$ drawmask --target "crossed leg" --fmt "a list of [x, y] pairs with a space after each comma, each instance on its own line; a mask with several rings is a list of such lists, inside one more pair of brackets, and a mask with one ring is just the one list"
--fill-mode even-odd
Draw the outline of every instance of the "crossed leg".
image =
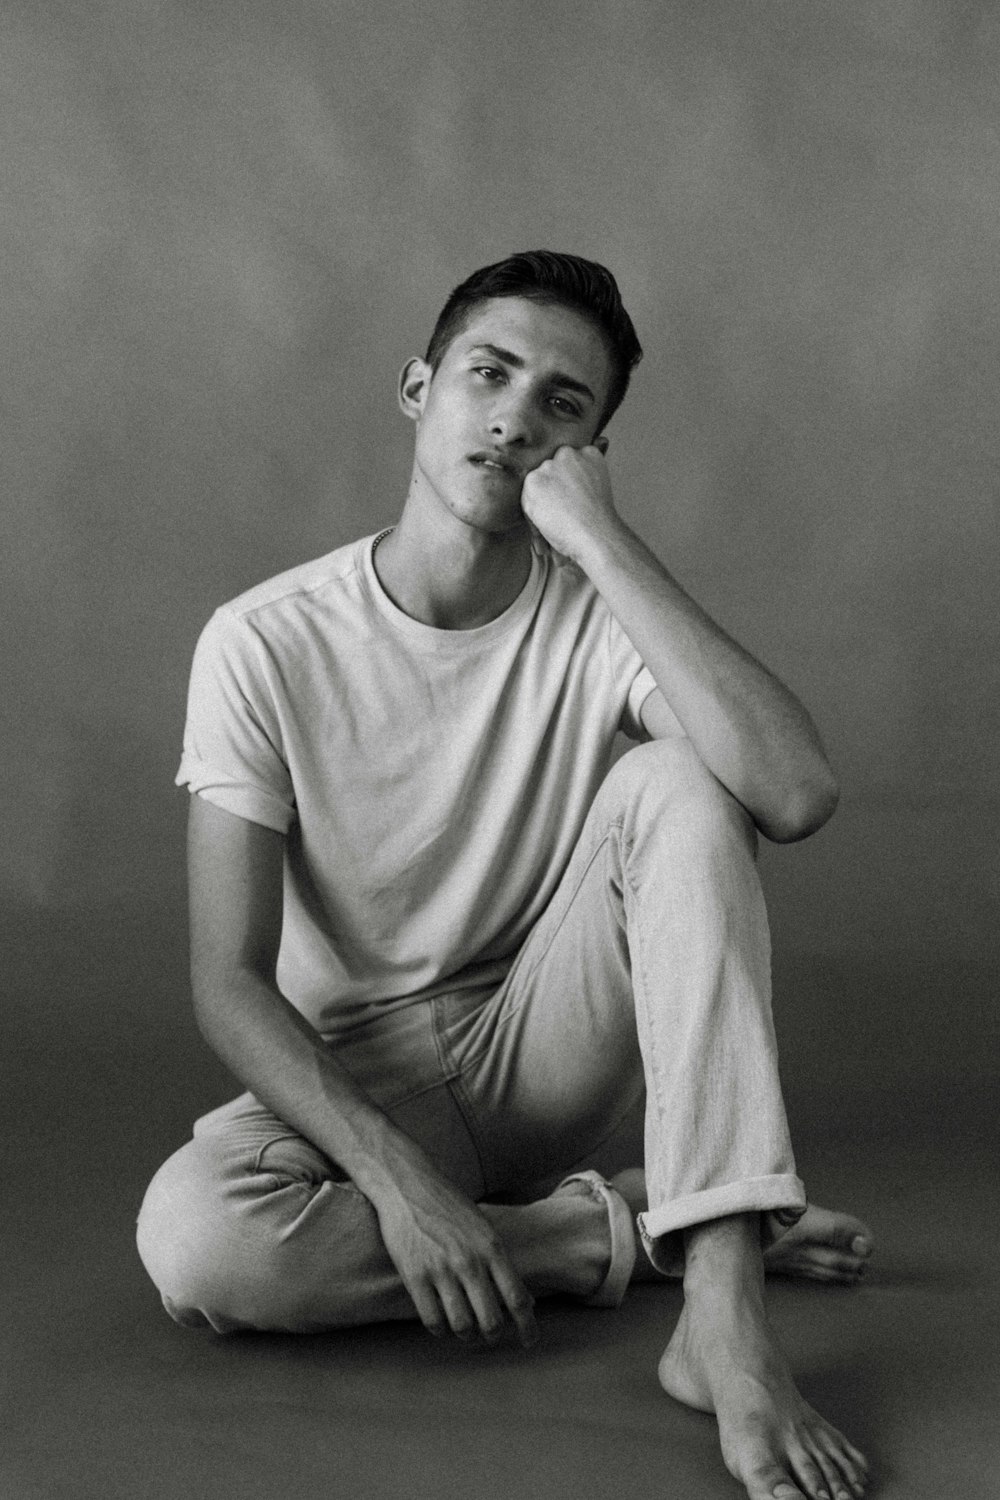
[[[645, 1247], [660, 1270], [684, 1272], [686, 1309], [661, 1363], [662, 1384], [677, 1399], [716, 1411], [725, 1461], [754, 1498], [858, 1494], [864, 1473], [861, 1455], [801, 1401], [767, 1321], [760, 1290], [765, 1255], [784, 1271], [825, 1268], [839, 1275], [850, 1261], [841, 1216], [810, 1220], [788, 1143], [770, 1017], [767, 931], [747, 817], [683, 743], [652, 745], [625, 757], [604, 783], [564, 879], [496, 996], [484, 1006], [435, 1001], [436, 1044], [447, 1069], [446, 1094], [471, 1143], [460, 1164], [441, 1163], [478, 1202], [587, 1160], [645, 1091], [645, 1156], [650, 1200], [639, 1216]], [[294, 1142], [279, 1132], [224, 1166], [206, 1137], [164, 1168], [139, 1224], [144, 1258], [174, 1316], [219, 1327], [313, 1328], [413, 1315], [366, 1200], [305, 1142]], [[607, 1271], [607, 1215], [591, 1194], [567, 1189], [529, 1204], [484, 1203], [531, 1291], [593, 1292]], [[433, 1152], [439, 1137], [436, 1125], [423, 1140]], [[282, 1160], [282, 1149], [317, 1161]], [[796, 1219], [800, 1223], [783, 1248], [781, 1236]], [[866, 1231], [851, 1220], [852, 1240]]]

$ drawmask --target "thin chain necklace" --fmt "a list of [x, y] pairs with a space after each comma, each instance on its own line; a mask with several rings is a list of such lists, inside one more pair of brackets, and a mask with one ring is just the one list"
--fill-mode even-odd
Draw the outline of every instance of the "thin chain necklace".
[[371, 555], [372, 559], [376, 550], [382, 541], [395, 529], [391, 526], [386, 528], [375, 537], [371, 547]]

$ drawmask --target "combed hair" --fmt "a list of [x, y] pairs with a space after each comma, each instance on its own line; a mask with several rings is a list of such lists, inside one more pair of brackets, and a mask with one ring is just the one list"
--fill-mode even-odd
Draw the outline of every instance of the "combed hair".
[[604, 427], [625, 396], [632, 371], [642, 357], [642, 349], [613, 275], [602, 265], [570, 254], [540, 250], [516, 253], [499, 262], [477, 270], [452, 291], [437, 320], [424, 358], [435, 372], [450, 344], [461, 333], [477, 305], [494, 298], [515, 296], [538, 302], [565, 306], [587, 317], [603, 335], [612, 363], [612, 381], [599, 427]]

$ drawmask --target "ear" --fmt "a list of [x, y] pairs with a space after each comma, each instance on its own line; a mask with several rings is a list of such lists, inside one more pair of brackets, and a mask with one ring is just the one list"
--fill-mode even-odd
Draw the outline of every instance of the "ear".
[[398, 400], [400, 408], [407, 417], [414, 421], [419, 420], [425, 404], [433, 372], [431, 368], [422, 358], [414, 357], [406, 362], [400, 373], [398, 385]]

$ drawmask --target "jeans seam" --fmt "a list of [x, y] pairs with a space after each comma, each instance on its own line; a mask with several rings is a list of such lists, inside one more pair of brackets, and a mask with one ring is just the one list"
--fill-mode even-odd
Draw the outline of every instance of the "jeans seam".
[[[444, 1039], [439, 1021], [440, 1013], [440, 997], [434, 997], [431, 1002], [431, 1031], [444, 1083], [465, 1125], [475, 1153], [484, 1187], [484, 1192], [488, 1191], [488, 1185], [482, 1140], [467, 1096], [462, 1083], [462, 1069], [457, 1066]], [[475, 1059], [470, 1059], [466, 1065], [470, 1067]], [[485, 1055], [482, 1051], [477, 1056]]]
[[[630, 954], [634, 954], [632, 965], [633, 982], [632, 987], [637, 1030], [639, 1026], [638, 1006], [642, 1006], [646, 1037], [648, 1041], [649, 1061], [648, 1075], [646, 1079], [647, 1111], [651, 1108], [655, 1110], [658, 1134], [661, 1134], [663, 1115], [661, 1107], [661, 1092], [662, 1080], [659, 1066], [656, 1029], [649, 1020], [648, 985], [642, 938], [642, 924], [637, 920], [631, 921], [626, 918]], [[638, 904], [639, 894], [628, 872], [628, 857], [632, 852], [632, 845], [623, 839], [626, 844], [626, 857], [622, 863], [622, 879], [631, 896], [633, 903]]]
[[[610, 840], [612, 830], [617, 829], [621, 834], [623, 826], [622, 821], [616, 818], [610, 821], [607, 828], [587, 861], [559, 920], [541, 952], [533, 961], [525, 976], [526, 985], [546, 957], [568, 917], [579, 892], [593, 865]], [[459, 1082], [465, 1072], [488, 1053], [490, 1045], [488, 1041], [479, 1051], [464, 1060], [462, 1067], [458, 1069], [448, 1083]], [[526, 997], [515, 1005], [510, 1006], [497, 1022], [495, 1032], [509, 1024], [519, 1013], [526, 1001]], [[509, 983], [517, 968], [515, 963], [506, 982]]]

